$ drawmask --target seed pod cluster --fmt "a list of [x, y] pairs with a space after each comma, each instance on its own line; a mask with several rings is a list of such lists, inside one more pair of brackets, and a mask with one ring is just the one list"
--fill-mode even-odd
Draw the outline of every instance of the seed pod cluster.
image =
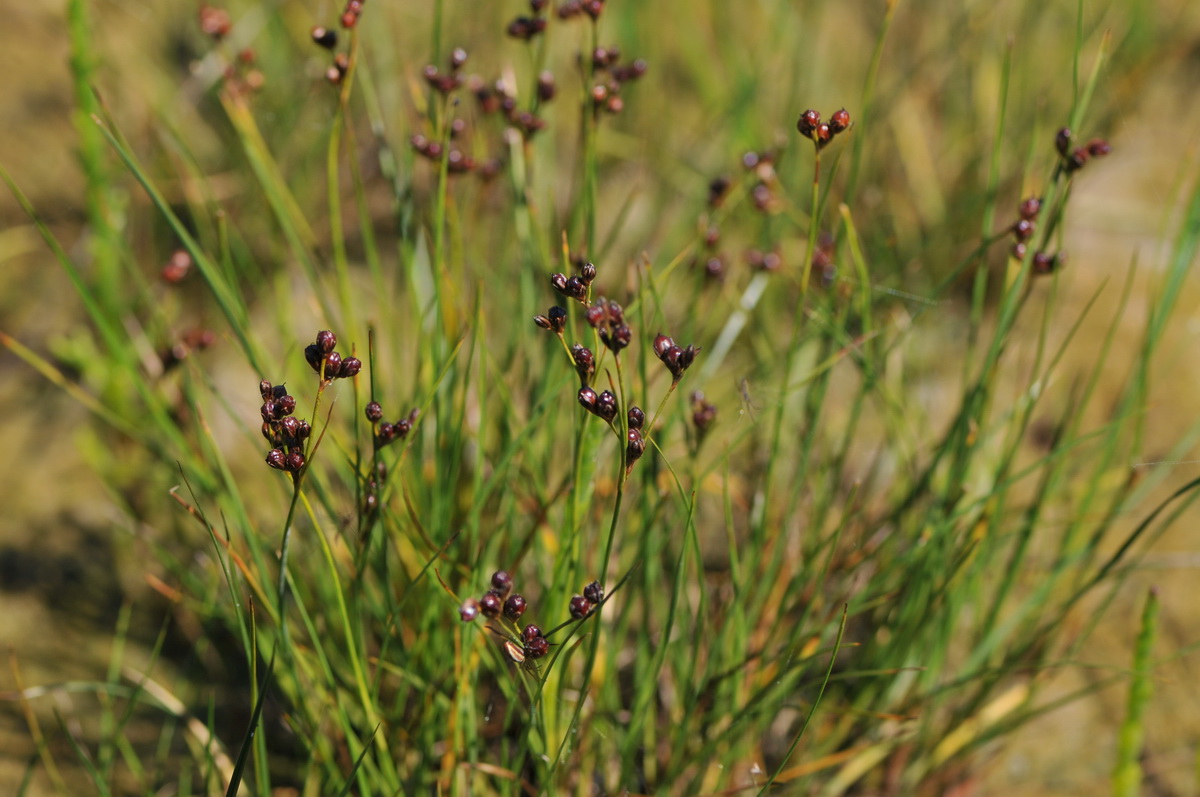
[[566, 309], [559, 306], [552, 306], [548, 311], [546, 315], [537, 315], [534, 319], [535, 324], [541, 328], [553, 332], [561, 337], [565, 330], [567, 314]]
[[632, 330], [624, 320], [623, 309], [621, 305], [615, 301], [601, 297], [587, 309], [586, 318], [590, 326], [597, 330], [600, 339], [610, 351], [616, 354], [629, 346], [632, 341]]
[[323, 330], [317, 334], [315, 343], [308, 345], [305, 349], [306, 360], [315, 373], [322, 376], [326, 382], [336, 379], [353, 377], [361, 371], [362, 363], [358, 358], [352, 356], [344, 358], [335, 350], [336, 342], [336, 337], [332, 331]]
[[284, 385], [273, 386], [268, 380], [261, 380], [259, 387], [262, 400], [261, 415], [263, 420], [262, 434], [272, 447], [265, 459], [270, 467], [297, 475], [305, 465], [304, 448], [311, 435], [311, 428], [308, 422], [294, 417], [296, 399], [287, 393]]
[[851, 125], [851, 118], [846, 109], [842, 108], [832, 114], [827, 122], [823, 123], [819, 112], [814, 109], [807, 109], [801, 115], [797, 123], [797, 130], [803, 136], [813, 141], [818, 150], [822, 149], [830, 143], [836, 136], [849, 129]]
[[551, 275], [550, 281], [555, 290], [565, 297], [576, 300], [583, 304], [587, 303], [590, 287], [597, 274], [596, 267], [589, 262], [584, 262], [580, 268], [580, 274], [569, 277], [562, 273], [555, 273]]
[[675, 344], [674, 339], [662, 334], [658, 334], [653, 343], [653, 349], [656, 355], [664, 364], [672, 375], [673, 384], [677, 384], [693, 362], [696, 355], [700, 349], [692, 345], [681, 347]]
[[[1036, 231], [1037, 220], [1042, 208], [1041, 198], [1029, 196], [1018, 205], [1019, 218], [1010, 229], [1014, 239], [1014, 243], [1011, 252], [1013, 259], [1024, 260], [1028, 252], [1028, 244]], [[1033, 255], [1031, 263], [1032, 272], [1037, 275], [1044, 275], [1054, 273], [1065, 263], [1065, 253], [1060, 252], [1052, 254], [1038, 249]]]
[[1073, 134], [1069, 129], [1064, 127], [1056, 133], [1055, 146], [1061, 158], [1061, 167], [1067, 174], [1071, 174], [1085, 166], [1090, 159], [1103, 157], [1111, 153], [1111, 145], [1104, 139], [1094, 138], [1081, 146], [1073, 146]]
[[378, 402], [372, 401], [365, 406], [365, 416], [373, 427], [374, 446], [377, 451], [397, 440], [404, 440], [415, 425], [420, 413], [418, 409], [413, 408], [407, 416], [394, 422], [383, 421], [383, 411], [381, 406]]
[[621, 96], [622, 87], [645, 76], [648, 69], [647, 61], [639, 58], [624, 64], [620, 62], [620, 52], [617, 47], [609, 47], [596, 47], [591, 54], [591, 62], [596, 83], [592, 87], [590, 94], [594, 112], [598, 114], [603, 111], [612, 114], [619, 114], [624, 109], [624, 101]]
[[449, 95], [461, 86], [462, 80], [460, 73], [468, 58], [466, 51], [461, 48], [455, 48], [449, 58], [449, 70], [443, 73], [433, 64], [426, 65], [422, 71], [422, 75], [428, 85], [444, 96]]
[[531, 16], [522, 15], [515, 18], [507, 25], [506, 32], [508, 36], [523, 41], [529, 41], [544, 32], [547, 26], [547, 22], [544, 13], [548, 4], [546, 0], [530, 0]]
[[618, 409], [616, 397], [611, 391], [605, 390], [598, 394], [590, 387], [584, 386], [578, 392], [577, 397], [580, 405], [594, 415], [611, 424], [617, 415]]

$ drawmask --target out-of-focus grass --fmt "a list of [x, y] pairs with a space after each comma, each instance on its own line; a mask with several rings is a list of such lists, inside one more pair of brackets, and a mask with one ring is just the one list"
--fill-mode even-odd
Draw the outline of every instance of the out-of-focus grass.
[[[839, 793], [860, 786], [902, 794], [969, 783], [984, 751], [1048, 707], [1057, 664], [1075, 665], [1096, 623], [1081, 614], [1120, 598], [1141, 545], [1166, 527], [1137, 525], [1156, 505], [1153, 488], [1181, 485], [1171, 469], [1130, 470], [1144, 455], [1155, 369], [1195, 246], [1192, 221], [1164, 251], [1139, 256], [1154, 301], [1118, 277], [1095, 287], [1079, 258], [1056, 278], [1036, 280], [1005, 252], [1018, 197], [1066, 198], [1067, 183], [1054, 180], [1053, 130], [1070, 119], [1084, 138], [1119, 128], [1186, 7], [1060, 8], [1031, 3], [947, 10], [936, 4], [664, 4], [607, 8], [596, 40], [651, 64], [647, 76], [624, 91], [625, 112], [581, 133], [576, 51], [592, 44], [588, 23], [551, 23], [545, 52], [502, 38], [503, 25], [523, 8], [437, 6], [441, 24], [406, 4], [368, 4], [342, 109], [306, 31], [335, 17], [292, 3], [237, 6], [230, 40], [215, 48], [178, 12], [125, 17], [165, 58], [139, 75], [77, 69], [76, 98], [96, 82], [102, 128], [82, 126], [95, 247], [58, 253], [91, 302], [87, 320], [44, 348], [10, 350], [85, 396], [100, 422], [83, 442], [129, 529], [158, 562], [151, 570], [190, 652], [177, 654], [197, 684], [222, 681], [245, 715], [219, 718], [200, 687], [182, 708], [115, 661], [96, 695], [98, 728], [40, 723], [62, 743], [31, 765], [35, 784], [71, 759], [99, 791], [224, 789], [251, 707], [266, 707], [246, 776], [254, 791], [292, 784], [313, 793], [419, 790], [620, 789], [690, 793], [768, 782], [804, 793]], [[597, 289], [624, 303], [638, 343], [597, 378], [653, 412], [669, 383], [646, 349], [656, 330], [706, 347], [661, 416], [654, 443], [628, 479], [605, 427], [576, 409], [572, 372], [555, 340], [528, 322], [551, 303], [563, 232], [601, 268]], [[324, 326], [369, 364], [356, 384], [328, 387], [313, 423], [331, 426], [299, 491], [262, 464], [254, 386], [261, 377], [286, 385], [310, 414], [316, 390], [299, 350]], [[457, 622], [456, 600], [481, 592], [493, 568], [511, 569], [544, 629], [565, 617], [566, 598], [603, 572], [618, 591], [599, 616], [560, 632], [538, 679], [507, 664], [493, 634]], [[469, 50], [468, 72], [514, 80], [526, 104], [535, 64], [553, 67], [560, 83], [547, 128], [527, 148], [477, 111], [468, 91], [447, 104], [421, 84], [420, 66], [457, 45]], [[438, 140], [450, 115], [470, 125], [456, 145], [482, 160], [506, 157], [501, 177], [486, 185], [414, 156], [410, 134]], [[413, 438], [384, 452], [379, 515], [362, 509], [375, 461], [361, 408], [370, 395], [392, 416], [423, 407]], [[811, 148], [791, 130], [799, 110], [847, 106], [857, 125], [825, 152], [813, 213]], [[740, 159], [746, 150], [775, 153], [774, 213], [752, 211]], [[95, 8], [72, 4], [76, 55], [122, 56]], [[823, 231], [835, 236], [836, 279], [801, 290], [805, 252]], [[696, 265], [705, 226], [719, 221], [728, 280], [706, 284]], [[167, 373], [159, 354], [196, 326], [217, 331], [217, 344]], [[139, 704], [179, 730], [151, 751], [122, 730]], [[220, 74], [248, 44], [266, 81], [261, 91], [238, 91]], [[1080, 335], [1093, 294], [1144, 322]], [[1075, 203], [1088, 196], [1102, 160], [1079, 173], [1066, 219], [1047, 246], [1074, 250]], [[721, 409], [717, 427], [698, 447], [686, 394], [699, 387]], [[190, 247], [197, 271], [179, 288], [156, 282], [158, 267], [177, 246]], [[720, 211], [705, 209], [706, 184], [721, 173], [741, 183]], [[741, 253], [778, 249], [781, 271], [752, 276]], [[1116, 31], [1086, 114], [1082, 97], [1106, 30]], [[1184, 423], [1163, 458], [1185, 458], [1194, 432]], [[724, 353], [718, 343], [740, 306], [746, 323]], [[576, 313], [567, 342], [592, 338]], [[264, 705], [255, 690], [276, 655]]]

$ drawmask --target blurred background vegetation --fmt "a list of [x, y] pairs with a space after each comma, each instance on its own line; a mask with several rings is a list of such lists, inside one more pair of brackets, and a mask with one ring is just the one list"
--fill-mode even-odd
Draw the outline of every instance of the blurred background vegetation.
[[[809, 162], [795, 142], [794, 118], [806, 106], [870, 116], [868, 154], [850, 202], [865, 247], [898, 289], [921, 297], [978, 243], [1005, 57], [1012, 62], [1006, 139], [1000, 143], [999, 228], [1014, 217], [1018, 199], [1039, 192], [1037, 163], [1074, 100], [1076, 41], [1086, 70], [1109, 35], [1111, 52], [1081, 137], [1104, 136], [1115, 151], [1079, 176], [1064, 233], [1070, 259], [1057, 299], [1070, 319], [1108, 282], [1084, 324], [1082, 338], [1097, 338], [1110, 327], [1130, 262], [1141, 265], [1118, 339], [1096, 412], [1108, 412], [1122, 387], [1197, 172], [1200, 5], [1184, 1], [1068, 2], [900, 2], [881, 57], [874, 105], [857, 108], [885, 12], [884, 2], [612, 2], [602, 38], [651, 65], [601, 139], [600, 261], [617, 263], [684, 247], [713, 176], [738, 173], [743, 152], [782, 148], [778, 168], [788, 184], [803, 185]], [[94, 473], [95, 462], [124, 455], [87, 430], [87, 413], [6, 351], [0, 354], [0, 423], [9, 454], [0, 465], [0, 602], [0, 645], [14, 652], [25, 684], [102, 678], [123, 606], [131, 611], [128, 658], [145, 660], [165, 615], [151, 549], [131, 535], [114, 535], [114, 506], [140, 502], [147, 518], [171, 513], [165, 494], [176, 473], [145, 473], [146, 460], [130, 453], [123, 476], [103, 483]], [[86, 3], [98, 97], [144, 161], [158, 174], [182, 174], [193, 162], [238, 224], [237, 241], [273, 280], [286, 257], [260, 197], [246, 194], [241, 146], [212, 92], [221, 74], [192, 4], [101, 0]], [[78, 152], [98, 143], [72, 84], [67, 0], [4, 4], [0, 34], [7, 66], [0, 75], [0, 161], [79, 261], [104, 240], [86, 225], [89, 198]], [[1200, 716], [1194, 660], [1177, 654], [1195, 643], [1198, 613], [1191, 589], [1200, 559], [1200, 528], [1190, 514], [1157, 542], [1078, 661], [1047, 681], [1049, 693], [1068, 694], [1127, 666], [1146, 585], [1158, 585], [1163, 611], [1144, 765], [1155, 794], [1196, 793]], [[329, 239], [324, 158], [332, 93], [323, 76], [328, 60], [308, 39], [313, 24], [332, 24], [341, 6], [328, 0], [229, 3], [237, 23], [231, 47], [253, 47], [264, 82], [253, 101], [256, 118], [321, 244]], [[997, 747], [977, 770], [976, 794], [1094, 794], [1106, 790], [1126, 692], [1108, 687], [1043, 717]], [[0, 192], [0, 330], [82, 373], [93, 351], [76, 297], [11, 195]], [[371, 2], [363, 47], [380, 104], [371, 111], [410, 170], [407, 134], [420, 126], [420, 66], [434, 59], [432, 3]], [[1130, 462], [1128, 476], [1170, 467], [1163, 494], [1196, 475], [1195, 463], [1151, 465], [1195, 432], [1197, 304], [1200, 292], [1190, 278], [1159, 356], [1140, 462]], [[509, 71], [525, 86], [532, 74], [523, 48], [500, 33], [523, 3], [446, 2], [440, 47], [462, 46], [473, 55], [468, 70], [490, 78]], [[155, 275], [177, 243], [131, 179], [111, 160], [105, 211], [122, 227], [147, 275]], [[929, 375], [913, 409], [929, 419], [947, 414], [962, 365], [958, 348], [926, 335], [908, 352], [910, 367]], [[535, 194], [564, 218], [576, 131], [551, 127], [534, 168]], [[0, 786], [18, 780], [35, 750], [17, 704], [0, 705]], [[367, 173], [368, 203], [384, 237], [391, 223], [392, 192], [379, 173]], [[939, 331], [967, 328], [969, 280], [938, 306]], [[203, 327], [212, 311], [186, 292], [160, 293], [184, 323]], [[505, 252], [514, 232], [504, 226], [475, 231], [475, 248]], [[379, 168], [366, 113], [356, 120], [366, 168]], [[165, 183], [173, 205], [197, 201], [183, 179]], [[481, 159], [498, 154], [499, 140], [479, 134], [472, 143]], [[313, 310], [298, 300], [294, 326], [303, 341]], [[577, 38], [562, 35], [551, 58], [569, 62]], [[254, 399], [241, 381], [228, 384], [232, 402]], [[221, 383], [221, 347], [204, 356]], [[1095, 364], [1068, 363], [1063, 385]], [[723, 245], [735, 254], [760, 242], [734, 238]], [[464, 207], [491, 201], [483, 188], [461, 200]], [[150, 720], [130, 731], [153, 740], [157, 727]], [[801, 260], [803, 242], [782, 251], [785, 262]], [[1069, 401], [1066, 387], [1049, 405], [1062, 412]], [[350, 233], [351, 257], [361, 257], [363, 242]], [[998, 281], [1006, 258], [997, 250], [993, 263]], [[728, 402], [737, 403], [733, 381], [722, 388]], [[6, 671], [0, 691], [16, 687]]]

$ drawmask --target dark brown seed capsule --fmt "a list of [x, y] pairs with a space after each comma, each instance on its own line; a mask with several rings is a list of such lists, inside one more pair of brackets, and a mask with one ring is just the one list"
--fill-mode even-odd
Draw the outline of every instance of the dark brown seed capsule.
[[511, 576], [507, 571], [499, 570], [493, 573], [491, 577], [491, 583], [494, 590], [502, 596], [507, 595], [511, 589], [513, 581]]
[[597, 270], [595, 265], [589, 262], [585, 262], [582, 266], [580, 275], [584, 281], [590, 285], [593, 282], [597, 275]]
[[1109, 143], [1102, 139], [1097, 138], [1089, 141], [1086, 146], [1086, 150], [1091, 157], [1103, 157], [1111, 152], [1111, 147]]
[[1072, 139], [1072, 134], [1070, 130], [1064, 127], [1056, 132], [1055, 145], [1057, 150], [1062, 157], [1067, 157], [1069, 153]]
[[382, 446], [394, 440], [396, 436], [396, 430], [394, 424], [388, 422], [384, 422], [379, 425], [377, 432], [377, 436]]
[[328, 29], [319, 26], [313, 28], [311, 32], [312, 40], [318, 45], [328, 50], [332, 50], [337, 44], [337, 35], [336, 31]]
[[266, 401], [270, 399], [274, 396], [273, 386], [269, 381], [265, 379], [261, 381], [259, 386], [260, 390], [260, 395], [263, 400]]
[[276, 420], [276, 406], [274, 401], [267, 401], [260, 407], [260, 414], [264, 421], [268, 422]]
[[296, 433], [297, 440], [302, 441], [308, 439], [311, 435], [311, 426], [308, 421], [300, 420]]
[[1027, 219], [1020, 219], [1014, 224], [1013, 229], [1014, 235], [1018, 241], [1027, 241], [1033, 235], [1035, 228], [1034, 223]]
[[553, 273], [550, 278], [551, 285], [559, 292], [567, 296], [567, 277], [561, 273]]
[[351, 378], [360, 373], [362, 366], [361, 360], [356, 357], [348, 357], [341, 361], [337, 374], [338, 378]]
[[813, 138], [816, 130], [821, 121], [821, 117], [818, 111], [814, 109], [807, 109], [801, 115], [797, 123], [797, 129], [800, 134], [809, 138]]
[[326, 357], [324, 376], [325, 380], [330, 380], [336, 378], [339, 372], [342, 361], [341, 356], [338, 352], [334, 351], [329, 353]]
[[627, 413], [628, 428], [640, 430], [643, 426], [645, 421], [645, 415], [643, 410], [639, 407], [635, 406], [631, 406]]
[[321, 353], [327, 355], [333, 351], [336, 346], [336, 336], [331, 330], [323, 330], [317, 333], [316, 340], [316, 345]]
[[592, 609], [592, 604], [588, 599], [581, 595], [576, 595], [571, 598], [569, 605], [569, 611], [572, 618], [577, 619], [582, 619], [588, 615]]
[[494, 592], [487, 592], [479, 600], [480, 611], [488, 618], [493, 619], [501, 615], [503, 602], [501, 597]]
[[460, 619], [464, 622], [470, 622], [476, 619], [480, 612], [480, 606], [478, 601], [473, 598], [469, 598], [461, 604], [459, 609]]
[[321, 365], [324, 356], [316, 344], [309, 344], [305, 349], [304, 353], [306, 360], [314, 372], [320, 373]]
[[367, 420], [374, 424], [379, 422], [383, 416], [382, 406], [377, 402], [373, 401], [366, 404], [365, 413]]
[[571, 297], [581, 301], [585, 299], [587, 294], [587, 282], [582, 278], [578, 276], [572, 276], [567, 280], [566, 287], [566, 294]]
[[504, 616], [508, 619], [515, 622], [523, 615], [526, 609], [526, 602], [522, 595], [514, 594], [505, 601], [503, 609]]
[[555, 79], [552, 73], [548, 71], [544, 71], [539, 74], [537, 89], [537, 95], [540, 102], [548, 102], [553, 100], [556, 95], [557, 91]]
[[594, 605], [602, 602], [604, 598], [604, 592], [603, 588], [598, 581], [593, 581], [584, 587], [583, 592], [583, 596]]
[[552, 306], [549, 311], [548, 316], [548, 320], [550, 324], [550, 329], [560, 335], [565, 329], [567, 316], [567, 312], [564, 308], [557, 306]]
[[577, 397], [580, 404], [590, 412], [597, 415], [598, 397], [596, 392], [589, 387], [585, 386], [579, 390]]
[[269, 451], [265, 460], [268, 465], [273, 468], [282, 470], [286, 469], [286, 456], [282, 450], [276, 448]]
[[280, 417], [291, 415], [295, 411], [296, 401], [293, 396], [286, 394], [276, 400], [276, 411]]
[[640, 430], [631, 428], [627, 433], [627, 448], [626, 453], [627, 461], [630, 466], [638, 460], [644, 454], [645, 448], [645, 442]]
[[527, 658], [532, 659], [538, 659], [543, 657], [549, 652], [549, 642], [542, 636], [538, 636], [528, 640], [527, 641], [524, 648], [524, 653]]
[[576, 343], [572, 349], [572, 354], [574, 361], [576, 370], [581, 380], [581, 386], [586, 388], [589, 383], [591, 378], [595, 372], [595, 361], [594, 356], [591, 350]]
[[550, 320], [547, 316], [538, 314], [534, 318], [534, 323], [539, 327], [546, 330], [552, 330], [552, 324]]
[[609, 390], [605, 390], [596, 398], [596, 407], [594, 412], [605, 421], [610, 422], [616, 417], [618, 410], [616, 398], [614, 394]]
[[286, 456], [286, 470], [295, 473], [299, 473], [303, 468], [305, 464], [305, 458], [300, 452], [292, 452]]
[[280, 423], [280, 429], [288, 438], [295, 439], [299, 428], [299, 420], [293, 416], [289, 416], [282, 419]]
[[709, 206], [715, 208], [720, 206], [729, 190], [731, 183], [728, 177], [720, 176], [710, 180], [708, 187], [708, 202]]
[[653, 347], [654, 352], [659, 359], [662, 359], [671, 348], [675, 346], [673, 339], [670, 337], [660, 333], [654, 338]]
[[850, 114], [843, 108], [834, 113], [830, 118], [829, 123], [830, 131], [835, 135], [847, 129], [850, 124]]
[[528, 642], [532, 639], [543, 636], [540, 627], [534, 624], [527, 624], [522, 630], [522, 637], [523, 641]]
[[1019, 213], [1022, 219], [1033, 220], [1038, 216], [1041, 206], [1041, 200], [1037, 197], [1029, 197], [1022, 201], [1019, 206]]

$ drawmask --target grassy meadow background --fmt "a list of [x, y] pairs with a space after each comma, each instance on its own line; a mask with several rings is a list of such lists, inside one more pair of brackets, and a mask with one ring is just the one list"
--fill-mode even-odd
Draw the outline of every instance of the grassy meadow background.
[[[1189, 2], [608, 2], [598, 23], [550, 18], [543, 46], [504, 35], [527, 2], [364, 2], [349, 85], [331, 87], [312, 26], [337, 27], [341, 3], [231, 1], [232, 32], [214, 44], [192, 3], [67, 1], [3, 4], [0, 163], [38, 218], [0, 191], [0, 419], [9, 454], [0, 470], [0, 644], [0, 792], [19, 794], [224, 794], [257, 707], [262, 727], [247, 747], [242, 794], [755, 793], [806, 794], [1192, 794], [1200, 792], [1200, 703], [1196, 683], [1198, 527], [1191, 489], [1151, 515], [1199, 474], [1196, 254], [1200, 8]], [[624, 405], [613, 432], [578, 407], [576, 376], [556, 337], [531, 322], [553, 304], [570, 307], [568, 343], [604, 348], [548, 276], [577, 270], [562, 258], [563, 234], [599, 270], [593, 294], [621, 301], [635, 333], [619, 374], [609, 353], [596, 378], [658, 418], [648, 450], [623, 479]], [[616, 591], [598, 614], [556, 632], [539, 672], [506, 660], [498, 634], [459, 620], [460, 601], [481, 595], [495, 569], [509, 569], [543, 630], [567, 620], [567, 599], [596, 577]], [[458, 47], [469, 53], [462, 74], [509, 81], [526, 109], [538, 70], [552, 69], [558, 89], [528, 147], [464, 87], [445, 102], [421, 77]], [[258, 381], [285, 384], [323, 438], [295, 503], [290, 478], [264, 465]], [[1046, 246], [1068, 253], [1063, 269], [1045, 278], [1009, 256], [1019, 200], [1037, 194], [1066, 202]], [[621, 89], [624, 108], [582, 131], [587, 52], [599, 43], [649, 67]], [[415, 134], [437, 140], [451, 116], [468, 122], [454, 147], [501, 168], [493, 180], [444, 173], [409, 144]], [[374, 395], [391, 419], [422, 409], [412, 436], [385, 449], [377, 512], [364, 509], [376, 458], [362, 406]], [[325, 328], [366, 364], [360, 377], [319, 389], [302, 351]], [[855, 124], [823, 150], [813, 225], [813, 148], [794, 128], [802, 110], [847, 108]], [[1106, 138], [1113, 150], [1063, 181], [1053, 138], [1075, 115], [1078, 139]], [[648, 347], [658, 331], [703, 348], [676, 388]], [[160, 275], [187, 235], [195, 264], [178, 285]], [[831, 280], [801, 276], [814, 241], [837, 264]], [[718, 408], [702, 443], [692, 418], [695, 389]], [[162, 354], [202, 330], [213, 339], [170, 366]], [[291, 508], [290, 580], [280, 589], [278, 555]], [[749, 250], [778, 253], [777, 271], [755, 270]], [[715, 177], [733, 184], [720, 208], [707, 201]], [[746, 169], [747, 153], [771, 153], [773, 168]], [[725, 280], [706, 278], [704, 262], [720, 255]]]

